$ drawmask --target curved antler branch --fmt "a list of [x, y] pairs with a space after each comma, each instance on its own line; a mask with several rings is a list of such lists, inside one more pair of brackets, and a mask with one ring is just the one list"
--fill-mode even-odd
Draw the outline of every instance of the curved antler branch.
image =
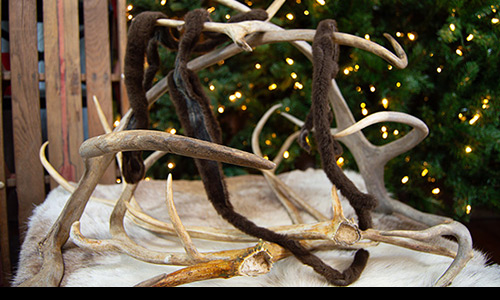
[[173, 194], [172, 177], [170, 173], [167, 180], [167, 186], [166, 197], [168, 210], [170, 218], [172, 222], [174, 228], [182, 243], [187, 254], [195, 261], [204, 261], [202, 254], [200, 254], [192, 242], [191, 238], [178, 215], [173, 198]]
[[[251, 46], [245, 41], [245, 37], [250, 34], [257, 32], [260, 32], [272, 30], [274, 27], [270, 23], [261, 21], [242, 21], [244, 22], [228, 23], [206, 22], [204, 24], [204, 31], [216, 32], [224, 34], [228, 36], [233, 40], [235, 44], [243, 50], [250, 52], [254, 51]], [[164, 19], [159, 19], [156, 24], [160, 26], [171, 27], [180, 27], [184, 26], [185, 22], [180, 20]]]
[[236, 165], [261, 169], [271, 169], [275, 167], [274, 163], [249, 153], [232, 148], [179, 135], [175, 135], [164, 132], [145, 130], [127, 130], [129, 131], [116, 132], [89, 139], [83, 143], [80, 149], [80, 155], [85, 158], [97, 157], [124, 151], [133, 151], [150, 150], [163, 151], [195, 158], [213, 160]]
[[[408, 62], [407, 56], [402, 47], [393, 37], [388, 34], [384, 34], [394, 48], [396, 53], [394, 54], [384, 47], [376, 43], [354, 35], [340, 32], [335, 32], [332, 37], [338, 45], [348, 46], [361, 49], [374, 54], [382, 58], [391, 64], [401, 69], [407, 68]], [[291, 42], [306, 41], [310, 42], [314, 40], [315, 30], [309, 29], [299, 29], [285, 30], [275, 25], [275, 30], [271, 31], [267, 31], [258, 36], [255, 41], [249, 44], [254, 46], [282, 42]], [[310, 58], [308, 53], [304, 53]]]
[[[341, 131], [337, 129], [330, 129], [334, 138], [343, 138], [358, 133], [363, 129], [375, 124], [385, 122], [393, 122], [412, 126], [414, 129], [406, 135], [399, 139], [385, 145], [377, 147], [370, 143], [370, 146], [377, 150], [378, 147], [378, 152], [381, 153], [379, 159], [385, 163], [391, 159], [411, 149], [416, 144], [422, 141], [428, 135], [429, 130], [426, 124], [416, 117], [404, 113], [388, 111], [390, 112], [378, 112], [370, 115]], [[293, 116], [287, 113], [282, 113], [281, 115], [293, 123], [300, 127], [304, 125], [304, 122]]]
[[[262, 21], [245, 21], [234, 23], [226, 23], [206, 22], [204, 26], [204, 30], [222, 33], [226, 34], [242, 49], [246, 51], [252, 51], [252, 47], [256, 47], [260, 45], [284, 42], [313, 41], [316, 30], [310, 29], [303, 29], [285, 30], [278, 26], [268, 22]], [[361, 49], [374, 54], [384, 59], [393, 65], [402, 69], [407, 67], [408, 63], [407, 55], [402, 47], [393, 37], [388, 34], [384, 34], [395, 50], [396, 54], [392, 53], [384, 47], [378, 44], [360, 37], [345, 33], [335, 32], [332, 37], [338, 44]], [[157, 25], [171, 27], [178, 27], [184, 25], [184, 21], [165, 19], [159, 19]], [[242, 50], [234, 48], [225, 50], [227, 57], [233, 56]], [[245, 37], [253, 33], [262, 33], [258, 35], [250, 37], [245, 41]], [[198, 58], [206, 61], [210, 54]], [[219, 55], [222, 53], [218, 51], [212, 53]], [[225, 59], [219, 57], [218, 61]]]
[[[231, 0], [215, 0], [215, 2], [217, 2], [225, 6], [235, 10], [239, 12], [247, 12], [251, 10], [249, 7], [237, 1]], [[268, 22], [276, 14], [286, 1], [287, 0], [276, 0], [268, 7], [267, 11], [268, 15]]]
[[275, 0], [268, 8], [267, 10], [266, 10], [268, 14], [268, 17], [267, 21], [269, 21], [273, 18], [283, 5], [286, 1], [287, 0]]
[[217, 2], [227, 7], [235, 10], [241, 12], [247, 12], [251, 10], [247, 5], [246, 7], [246, 5], [234, 0], [215, 0], [215, 2]]
[[135, 287], [174, 287], [190, 283], [219, 278], [224, 278], [226, 279], [238, 276], [257, 276], [266, 274], [271, 270], [273, 262], [273, 258], [270, 252], [259, 244], [258, 246], [250, 249], [235, 260], [218, 260], [206, 262], [184, 268], [170, 274], [163, 274], [140, 283]]
[[[261, 170], [273, 191], [286, 209], [291, 218], [295, 223], [299, 223], [300, 217], [297, 210], [294, 205], [294, 203], [319, 221], [324, 221], [328, 219], [325, 216], [307, 203], [296, 193], [278, 178], [274, 173], [275, 169], [271, 170]], [[252, 134], [251, 144], [253, 152], [258, 156], [262, 157], [263, 155], [259, 143], [259, 136], [264, 126], [273, 113], [283, 105], [277, 104], [269, 109], [258, 122]], [[282, 161], [283, 154], [295, 140], [299, 132], [296, 132], [288, 137], [273, 162], [277, 165]]]
[[384, 235], [410, 238], [415, 240], [426, 241], [435, 237], [452, 236], [456, 238], [459, 246], [457, 254], [453, 261], [453, 262], [435, 284], [434, 286], [445, 287], [451, 284], [454, 279], [466, 265], [473, 256], [472, 239], [468, 230], [464, 225], [454, 221], [453, 222], [438, 225], [422, 231], [393, 231], [384, 233]]

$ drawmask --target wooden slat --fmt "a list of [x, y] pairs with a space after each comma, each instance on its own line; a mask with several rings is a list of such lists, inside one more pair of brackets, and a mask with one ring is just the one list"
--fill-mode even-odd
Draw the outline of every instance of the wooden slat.
[[118, 47], [120, 76], [120, 89], [121, 93], [120, 95], [121, 99], [120, 104], [122, 117], [130, 108], [128, 96], [125, 85], [124, 69], [124, 65], [128, 32], [127, 23], [127, 16], [126, 12], [127, 2], [126, 0], [117, 0], [117, 13], [118, 35]]
[[[7, 186], [5, 172], [4, 154], [3, 127], [3, 87], [2, 85], [3, 81], [2, 74], [0, 74], [0, 147], [0, 169], [0, 258], [1, 256], [0, 263], [0, 285], [8, 286], [9, 275], [11, 271], [10, 252], [10, 248], [8, 224], [7, 203], [7, 197], [6, 192]], [[2, 5], [0, 5], [0, 24], [2, 20]], [[1, 41], [2, 35], [0, 30], [0, 50], [3, 46]], [[2, 69], [2, 65], [0, 61], [0, 70]]]
[[17, 0], [9, 2], [9, 13], [10, 19], [9, 23], [10, 39], [10, 57], [12, 73], [12, 103], [15, 163], [18, 202], [19, 206], [18, 215], [21, 238], [23, 240], [26, 223], [34, 206], [42, 203], [45, 197], [44, 174], [42, 166], [39, 161], [38, 154], [42, 141], [41, 130], [38, 66], [37, 31], [37, 0]]
[[[44, 18], [45, 73], [47, 108], [47, 123], [49, 146], [49, 157], [52, 164], [64, 178], [70, 181], [78, 181], [83, 173], [83, 162], [78, 153], [79, 148], [83, 140], [82, 100], [81, 79], [79, 29], [78, 0], [45, 0], [43, 4]], [[56, 184], [52, 179], [51, 188], [55, 188]]]
[[[111, 55], [110, 44], [109, 21], [109, 5], [108, 1], [102, 0], [84, 0], [85, 51], [86, 61], [86, 72], [88, 119], [89, 131], [89, 137], [101, 135], [104, 131], [99, 120], [93, 100], [94, 95], [98, 99], [110, 125], [113, 121], [111, 73]], [[101, 182], [110, 184], [115, 182], [116, 173], [113, 166], [108, 169]]]

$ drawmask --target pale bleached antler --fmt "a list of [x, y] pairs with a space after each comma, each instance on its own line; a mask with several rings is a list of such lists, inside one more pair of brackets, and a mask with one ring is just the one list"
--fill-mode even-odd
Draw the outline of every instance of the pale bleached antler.
[[452, 236], [456, 238], [460, 247], [452, 263], [446, 271], [434, 285], [444, 287], [451, 284], [454, 279], [466, 265], [473, 256], [472, 240], [469, 232], [464, 230], [463, 229], [463, 225], [454, 221], [453, 222], [445, 223], [431, 227], [431, 228], [421, 231], [394, 231], [383, 234], [387, 236], [394, 236], [410, 238], [414, 240], [427, 241], [437, 237]]
[[[278, 178], [275, 173], [275, 169], [271, 170], [260, 170], [263, 174], [273, 190], [275, 194], [287, 210], [292, 220], [299, 223], [298, 209], [294, 206], [297, 205], [301, 209], [307, 212], [318, 220], [323, 221], [328, 219], [326, 217], [306, 202], [296, 193]], [[257, 123], [252, 135], [252, 151], [258, 156], [263, 157], [263, 156], [259, 143], [259, 136], [263, 128], [267, 121], [274, 112], [282, 106], [280, 103], [270, 108]], [[284, 153], [287, 150], [297, 137], [297, 133], [293, 133], [284, 143], [274, 161], [277, 166], [280, 163]]]
[[244, 4], [234, 0], [215, 0], [215, 2], [217, 2], [227, 7], [239, 12], [247, 12], [251, 10], [249, 7]]
[[[289, 42], [302, 52], [307, 58], [312, 59], [312, 53], [311, 46], [305, 41], [312, 41], [314, 36], [315, 30], [285, 30], [275, 24], [257, 21], [251, 21], [253, 25], [252, 29], [246, 28], [240, 29], [249, 33], [254, 32], [246, 38], [245, 43], [249, 45], [253, 48], [261, 45], [282, 42]], [[408, 64], [407, 56], [403, 49], [396, 40], [387, 34], [383, 35], [388, 39], [395, 50], [395, 54], [383, 47], [371, 41], [348, 34], [338, 32], [334, 34], [335, 40], [342, 45], [354, 47], [358, 47], [379, 56], [398, 68], [405, 68]], [[243, 42], [239, 42], [213, 51], [194, 59], [188, 64], [188, 68], [194, 71], [198, 71], [236, 55], [244, 50], [239, 45]], [[148, 101], [152, 104], [168, 91], [168, 84], [166, 78], [157, 82], [157, 83], [147, 94]], [[217, 2], [228, 6], [239, 12], [247, 12], [251, 9], [239, 2], [230, 0]], [[283, 4], [281, 0], [273, 1], [274, 9], [279, 9]], [[172, 23], [171, 26], [176, 27], [183, 24], [182, 21], [179, 23]], [[271, 8], [267, 10], [272, 16], [273, 12]], [[264, 31], [267, 29], [273, 29], [270, 31]], [[131, 115], [129, 111], [126, 116]], [[257, 23], [262, 25], [255, 26]]]
[[[245, 22], [231, 23], [226, 23], [206, 22], [204, 25], [204, 31], [208, 31], [213, 32], [222, 33], [230, 37], [236, 45], [240, 47], [242, 50], [251, 52], [253, 50], [251, 46], [246, 42], [245, 37], [252, 33], [265, 31], [272, 30], [273, 26], [269, 23], [260, 21], [243, 21]], [[184, 25], [184, 21], [167, 19], [160, 19], [156, 22], [159, 26], [172, 27], [181, 27]]]
[[[89, 239], [83, 236], [79, 229], [80, 224], [76, 222], [72, 225], [71, 238], [80, 247], [96, 251], [116, 251], [127, 254], [135, 258], [149, 263], [175, 265], [188, 265], [202, 261], [225, 259], [220, 253], [200, 254], [193, 245], [191, 241], [191, 229], [184, 227], [173, 205], [173, 192], [170, 185], [167, 189], [167, 197], [170, 207], [169, 212], [175, 234], [180, 237], [185, 248], [191, 248], [187, 253], [158, 252], [146, 249], [135, 243], [126, 233], [123, 226], [123, 220], [127, 211], [125, 203], [129, 202], [136, 188], [136, 185], [129, 185], [123, 192], [117, 203], [110, 219], [110, 231], [113, 239], [105, 240], [99, 240]], [[303, 224], [279, 226], [270, 228], [272, 230], [300, 240], [327, 240], [338, 246], [351, 246], [357, 243], [361, 237], [360, 231], [355, 224], [345, 218], [341, 209], [340, 201], [336, 195], [332, 194], [336, 218], [326, 222], [311, 224]], [[221, 241], [236, 241], [243, 242], [256, 240], [234, 230], [222, 230], [217, 230], [226, 236]], [[210, 233], [213, 229], [205, 227], [203, 234]], [[201, 234], [198, 238], [209, 238]], [[336, 189], [331, 192], [336, 193]]]
[[177, 212], [174, 201], [173, 192], [173, 188], [172, 177], [170, 173], [167, 179], [167, 187], [166, 196], [167, 204], [169, 215], [176, 233], [180, 239], [188, 256], [191, 257], [192, 260], [200, 262], [204, 261], [203, 257], [196, 248], [193, 243]]
[[[306, 29], [285, 30], [274, 24], [263, 21], [245, 21], [236, 23], [225, 23], [207, 22], [204, 26], [204, 31], [209, 31], [223, 33], [229, 36], [240, 49], [229, 46], [222, 50], [217, 50], [201, 57], [198, 59], [206, 62], [207, 58], [211, 61], [212, 56], [217, 55], [219, 60], [233, 56], [242, 50], [248, 51], [252, 51], [252, 48], [262, 45], [282, 42], [313, 41], [316, 30]], [[396, 55], [385, 48], [374, 42], [347, 33], [335, 32], [332, 37], [338, 44], [358, 48], [372, 53], [384, 59], [393, 65], [399, 68], [405, 68], [408, 63], [406, 54], [398, 42], [390, 34], [384, 34], [396, 51]], [[159, 26], [174, 27], [178, 27], [184, 25], [184, 21], [165, 19], [161, 19], [157, 22]], [[197, 60], [194, 60], [189, 67], [195, 70], [197, 69]], [[248, 36], [255, 33], [259, 33], [258, 35]], [[225, 55], [220, 57], [221, 53]]]

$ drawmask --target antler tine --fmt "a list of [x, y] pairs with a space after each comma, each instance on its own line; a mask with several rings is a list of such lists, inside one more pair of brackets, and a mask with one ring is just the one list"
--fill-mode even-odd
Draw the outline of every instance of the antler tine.
[[[393, 53], [384, 47], [376, 43], [354, 35], [340, 32], [335, 32], [332, 37], [338, 44], [361, 49], [374, 54], [382, 58], [398, 68], [403, 69], [407, 67], [408, 63], [407, 56], [402, 47], [394, 38], [387, 34], [383, 35], [390, 40], [392, 46], [395, 48], [396, 54]], [[267, 31], [261, 35], [254, 45], [268, 44], [281, 42], [304, 41], [313, 41], [315, 33], [315, 30], [309, 29], [303, 29], [285, 30], [275, 24], [275, 29]], [[304, 53], [311, 59], [310, 53]]]
[[269, 118], [274, 112], [276, 110], [281, 107], [282, 107], [282, 104], [277, 104], [273, 106], [261, 117], [261, 118], [257, 124], [253, 132], [252, 137], [251, 143], [253, 152], [258, 156], [263, 157], [262, 152], [259, 143], [259, 137], [265, 124]]
[[[273, 191], [287, 210], [292, 220], [296, 223], [301, 219], [293, 202], [319, 221], [324, 221], [329, 219], [306, 202], [290, 188], [279, 179], [274, 173], [275, 169], [272, 170], [261, 170]], [[259, 137], [266, 122], [274, 112], [274, 111], [283, 106], [280, 104], [276, 104], [269, 109], [258, 122], [252, 134], [252, 149], [255, 154], [262, 157], [263, 155], [259, 143]], [[296, 139], [298, 132], [296, 132], [288, 137], [274, 160], [275, 165], [279, 165], [283, 157], [283, 153], [289, 148], [292, 142]]]
[[205, 260], [202, 254], [200, 254], [192, 242], [191, 237], [190, 237], [179, 216], [176, 209], [173, 197], [173, 191], [172, 176], [170, 173], [167, 180], [166, 197], [169, 215], [175, 230], [182, 243], [187, 254], [195, 261], [201, 262]]
[[[239, 12], [247, 12], [251, 10], [252, 9], [247, 6], [237, 1], [231, 0], [214, 0], [217, 2], [225, 6], [235, 10]], [[286, 1], [287, 0], [276, 0], [268, 7], [267, 12], [269, 16], [268, 19], [269, 21], [276, 14]]]
[[[417, 129], [420, 133], [421, 138], [425, 138], [428, 134], [429, 130], [427, 126], [424, 122], [417, 118], [413, 116], [409, 115], [405, 113], [388, 111], [389, 112], [380, 112], [374, 113], [366, 117], [345, 129], [341, 131], [331, 128], [332, 134], [335, 138], [340, 138], [348, 136], [358, 132], [365, 128], [378, 123], [385, 122], [394, 122], [409, 125]], [[304, 122], [292, 115], [284, 112], [280, 114], [293, 123], [300, 127], [303, 126]]]
[[300, 134], [300, 131], [297, 131], [288, 136], [288, 137], [283, 144], [277, 154], [273, 161], [276, 165], [277, 166], [281, 163], [284, 158], [284, 156], [285, 152], [289, 149], [292, 143], [296, 141], [296, 140]]
[[271, 20], [276, 14], [284, 4], [287, 1], [285, 0], [275, 0], [268, 8], [267, 10], [266, 10], [268, 14], [268, 17], [267, 21]]
[[450, 266], [435, 284], [435, 286], [444, 287], [450, 285], [453, 280], [473, 256], [472, 239], [469, 230], [462, 224], [455, 221], [449, 223], [438, 225], [422, 231], [396, 231], [386, 232], [385, 235], [390, 236], [404, 237], [424, 241], [437, 237], [449, 235], [449, 236], [453, 236], [457, 239], [459, 247], [455, 258]]
[[337, 193], [337, 189], [334, 184], [332, 188], [332, 200], [333, 218], [334, 220], [339, 219], [345, 219], [341, 202]]
[[[245, 37], [250, 34], [255, 32], [259, 32], [271, 30], [274, 28], [270, 23], [259, 21], [242, 21], [244, 22], [231, 23], [204, 22], [204, 30], [207, 31], [216, 32], [225, 34], [231, 38], [234, 42], [237, 45], [243, 50], [251, 52], [253, 50], [251, 46], [245, 41]], [[167, 19], [159, 19], [156, 24], [160, 26], [171, 27], [180, 27], [184, 25], [184, 21]]]
[[246, 5], [234, 0], [215, 0], [215, 2], [217, 2], [225, 6], [240, 12], [247, 12], [251, 10], [247, 5], [246, 7]]
[[46, 154], [45, 156], [46, 148], [49, 144], [47, 140], [41, 147], [39, 151], [39, 155], [40, 161], [42, 165], [50, 176], [53, 178], [56, 183], [60, 185], [66, 190], [72, 192], [75, 188], [71, 185], [69, 183], [61, 174], [57, 172], [47, 159]]
[[396, 55], [401, 61], [404, 64], [399, 65], [395, 65], [403, 70], [408, 64], [408, 60], [407, 55], [405, 51], [402, 46], [398, 43], [396, 39], [389, 34], [387, 33], [383, 33], [384, 37], [390, 42], [395, 51]]
[[109, 124], [103, 111], [97, 96], [94, 95], [92, 99], [93, 99], [94, 104], [95, 104], [99, 119], [103, 128], [106, 134], [107, 133], [111, 133], [112, 131], [112, 130]]
[[361, 49], [372, 53], [384, 59], [398, 68], [403, 69], [407, 67], [408, 63], [407, 55], [402, 47], [393, 37], [386, 33], [384, 35], [389, 41], [395, 50], [396, 51], [396, 55], [391, 52], [384, 47], [376, 43], [357, 36], [339, 32], [334, 34], [334, 40], [339, 44], [353, 47]]
[[[394, 122], [412, 126], [414, 129], [403, 137], [397, 140], [382, 146], [374, 146], [366, 140], [367, 145], [374, 148], [378, 148], [379, 157], [378, 159], [382, 164], [410, 149], [421, 141], [428, 135], [429, 131], [428, 127], [424, 122], [417, 118], [407, 114], [398, 112], [378, 112], [368, 116], [339, 132], [339, 130], [332, 128], [331, 132], [334, 138], [344, 138], [359, 132], [363, 129], [377, 123], [386, 122]], [[303, 126], [304, 122], [293, 116], [287, 113], [282, 113], [281, 115], [293, 123], [299, 126]]]
[[374, 124], [384, 122], [394, 122], [409, 125], [416, 128], [421, 132], [424, 137], [428, 134], [429, 130], [427, 126], [424, 122], [417, 118], [413, 116], [409, 115], [405, 113], [388, 111], [389, 112], [378, 112], [370, 115], [351, 126], [345, 129], [340, 132], [335, 133], [334, 137], [339, 138], [344, 137], [360, 131], [365, 128]]
[[[272, 190], [280, 201], [286, 210], [289, 216], [294, 224], [301, 223], [302, 219], [297, 209], [287, 196], [285, 196], [283, 192], [280, 188], [279, 180], [274, 176], [274, 172], [270, 171], [263, 171], [263, 174], [270, 186]], [[260, 146], [259, 141], [259, 137], [265, 124], [274, 111], [282, 106], [281, 104], [277, 104], [270, 108], [259, 121], [256, 126], [252, 134], [252, 141], [251, 141], [253, 153], [262, 158], [263, 155]]]
[[[96, 110], [98, 114], [101, 124], [106, 134], [112, 133], [113, 131], [111, 128], [110, 124], [109, 124], [103, 111], [97, 96], [93, 95], [93, 101], [96, 107]], [[116, 154], [116, 158], [118, 166], [118, 168], [121, 173], [122, 168], [123, 156], [121, 152], [120, 152]]]

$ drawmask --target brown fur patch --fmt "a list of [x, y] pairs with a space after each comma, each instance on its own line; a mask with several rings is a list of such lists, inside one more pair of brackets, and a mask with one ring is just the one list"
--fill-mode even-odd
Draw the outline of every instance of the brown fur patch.
[[363, 231], [373, 226], [370, 213], [377, 205], [377, 200], [371, 195], [360, 192], [350, 180], [345, 175], [336, 162], [337, 157], [342, 153], [340, 144], [332, 137], [330, 130], [330, 125], [332, 121], [332, 112], [328, 100], [328, 94], [331, 87], [331, 79], [335, 77], [339, 69], [338, 62], [339, 52], [339, 48], [338, 44], [334, 43], [332, 37], [337, 28], [335, 20], [323, 20], [319, 25], [313, 43], [313, 63], [314, 69], [313, 73], [312, 104], [311, 111], [307, 118], [299, 138], [299, 142], [306, 150], [310, 150], [304, 139], [314, 127], [314, 136], [317, 143], [324, 170], [331, 181], [351, 203], [357, 213], [359, 221], [359, 226]]
[[[148, 105], [148, 101], [146, 97], [146, 90], [150, 87], [159, 66], [159, 58], [155, 52], [150, 49], [156, 47], [151, 41], [155, 33], [156, 21], [161, 18], [167, 17], [161, 13], [153, 12], [145, 12], [140, 14], [133, 20], [129, 30], [125, 61], [125, 81], [131, 107], [133, 111], [133, 117], [130, 122], [128, 129], [147, 129], [149, 124]], [[145, 169], [142, 157], [142, 152], [123, 152], [123, 178], [129, 183], [137, 183], [145, 176]], [[145, 74], [144, 69], [145, 57], [146, 53], [151, 66]]]

